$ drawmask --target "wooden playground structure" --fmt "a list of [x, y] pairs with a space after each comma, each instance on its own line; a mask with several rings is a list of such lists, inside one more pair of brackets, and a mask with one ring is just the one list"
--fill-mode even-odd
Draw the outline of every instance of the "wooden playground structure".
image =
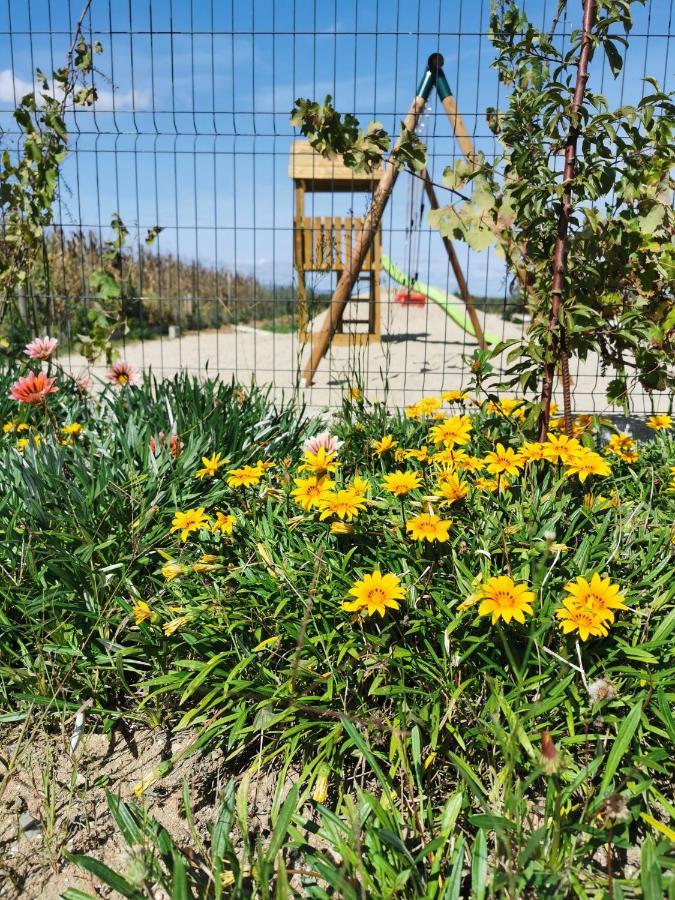
[[[381, 254], [381, 219], [399, 173], [395, 160], [399, 145], [397, 141], [389, 157], [372, 173], [357, 175], [338, 160], [324, 158], [313, 150], [307, 141], [293, 141], [289, 163], [289, 176], [293, 179], [295, 191], [294, 240], [294, 261], [298, 282], [298, 304], [301, 340], [310, 344], [310, 357], [302, 372], [302, 382], [308, 387], [312, 382], [317, 368], [332, 343], [362, 343], [381, 338], [380, 288]], [[474, 158], [474, 148], [442, 69], [444, 58], [436, 52], [429, 57], [428, 63], [404, 122], [406, 131], [414, 133], [431, 92], [436, 88], [462, 153], [471, 162]], [[305, 215], [305, 194], [367, 192], [373, 197], [365, 217], [314, 217]], [[311, 272], [335, 272], [340, 275], [328, 309], [319, 331], [308, 332], [306, 275]], [[443, 236], [443, 242], [479, 347], [485, 349], [485, 338], [452, 242]], [[437, 209], [439, 204], [429, 174], [425, 171], [420, 174], [432, 209]], [[354, 310], [367, 306], [367, 315], [358, 311], [353, 318], [344, 318], [349, 302]], [[357, 285], [365, 283], [368, 289], [366, 295], [352, 296]], [[349, 329], [355, 325], [367, 325], [367, 331], [357, 332]]]
[[[335, 272], [341, 275], [349, 265], [353, 257], [354, 246], [364, 227], [364, 218], [349, 216], [310, 216], [306, 214], [305, 203], [307, 195], [322, 194], [373, 194], [382, 175], [381, 168], [366, 174], [356, 174], [339, 160], [325, 158], [313, 150], [307, 141], [297, 140], [292, 144], [289, 162], [289, 175], [294, 181], [295, 209], [293, 232], [294, 248], [294, 266], [297, 274], [299, 331], [302, 342], [312, 341], [308, 330], [308, 307], [307, 274]], [[340, 317], [331, 341], [337, 345], [354, 343], [361, 344], [380, 339], [381, 333], [380, 298], [381, 250], [381, 231], [378, 226], [367, 249], [354, 285], [359, 293], [351, 298], [355, 318]]]

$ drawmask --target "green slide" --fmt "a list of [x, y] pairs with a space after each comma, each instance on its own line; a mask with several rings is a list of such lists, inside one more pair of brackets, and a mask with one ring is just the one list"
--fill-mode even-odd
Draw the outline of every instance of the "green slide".
[[[456, 303], [445, 291], [410, 278], [392, 262], [386, 254], [381, 254], [381, 264], [383, 269], [392, 279], [413, 291], [423, 294], [430, 300], [437, 304], [458, 325], [469, 334], [475, 337], [475, 332], [466, 312], [464, 305]], [[489, 344], [497, 344], [500, 339], [489, 332], [484, 332], [485, 341]]]

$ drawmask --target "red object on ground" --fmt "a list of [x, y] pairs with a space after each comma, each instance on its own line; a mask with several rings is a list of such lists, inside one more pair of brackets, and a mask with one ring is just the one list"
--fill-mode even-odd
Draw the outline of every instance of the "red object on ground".
[[395, 302], [403, 304], [422, 305], [426, 304], [426, 296], [423, 294], [407, 290], [401, 290], [394, 297]]

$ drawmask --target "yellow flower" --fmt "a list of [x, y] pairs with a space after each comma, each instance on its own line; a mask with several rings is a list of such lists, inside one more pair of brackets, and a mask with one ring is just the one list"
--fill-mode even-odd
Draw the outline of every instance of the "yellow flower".
[[457, 403], [463, 403], [468, 397], [468, 393], [461, 390], [452, 390], [441, 393], [441, 399], [448, 404]]
[[332, 515], [336, 515], [341, 519], [350, 521], [357, 516], [360, 511], [366, 504], [366, 498], [352, 490], [341, 490], [337, 492], [327, 491], [321, 495], [318, 505], [321, 511], [320, 518], [322, 521]]
[[447, 447], [453, 447], [457, 445], [464, 445], [470, 442], [470, 433], [473, 427], [468, 416], [454, 416], [445, 420], [430, 429], [430, 437], [435, 444], [443, 444]]
[[394, 440], [392, 434], [387, 434], [378, 441], [372, 441], [372, 447], [379, 457], [381, 456], [386, 452], [394, 448], [398, 445], [398, 442]]
[[520, 458], [525, 464], [539, 460], [544, 459], [544, 445], [540, 442], [532, 442], [526, 441], [518, 452]]
[[637, 461], [638, 457], [635, 440], [627, 434], [613, 434], [609, 439], [604, 451], [606, 455], [614, 455], [623, 461], [631, 463]]
[[405, 451], [405, 459], [414, 459], [422, 463], [427, 463], [434, 457], [430, 454], [427, 446], [423, 445], [418, 449], [410, 449]]
[[362, 580], [357, 581], [349, 591], [356, 599], [342, 603], [343, 611], [355, 612], [366, 611], [370, 617], [377, 612], [383, 618], [387, 608], [398, 609], [400, 604], [396, 601], [404, 598], [405, 593], [400, 584], [400, 577], [389, 573], [382, 575], [379, 571], [375, 571], [371, 574], [366, 574]]
[[67, 424], [61, 427], [61, 433], [66, 436], [71, 437], [76, 437], [80, 435], [82, 431], [82, 425], [79, 423], [70, 423], [72, 424]]
[[335, 451], [327, 451], [324, 447], [320, 447], [315, 454], [307, 450], [304, 455], [304, 461], [298, 468], [299, 472], [307, 471], [312, 472], [316, 475], [324, 475], [328, 473], [334, 473], [337, 469], [338, 463]]
[[184, 625], [190, 621], [191, 617], [190, 615], [182, 615], [166, 623], [163, 627], [163, 631], [166, 636], [172, 635]]
[[31, 430], [31, 426], [29, 424], [25, 423], [20, 423], [16, 425], [16, 431], [19, 432], [29, 431]]
[[213, 453], [211, 457], [202, 456], [202, 460], [203, 468], [199, 469], [196, 473], [195, 477], [202, 479], [205, 477], [215, 477], [217, 474], [220, 467], [227, 464], [228, 460], [221, 458], [222, 454], [219, 452], [217, 453]]
[[266, 467], [260, 463], [255, 466], [246, 465], [240, 468], [233, 469], [228, 471], [228, 475], [227, 482], [230, 487], [247, 487], [257, 485], [263, 476]]
[[210, 518], [204, 514], [204, 507], [200, 507], [196, 509], [190, 509], [185, 512], [176, 511], [172, 523], [171, 532], [180, 531], [182, 541], [186, 540], [190, 532], [210, 528], [211, 522]]
[[497, 443], [496, 451], [486, 452], [485, 457], [488, 473], [494, 475], [500, 475], [505, 474], [511, 476], [518, 476], [520, 469], [524, 466], [518, 454], [511, 448], [505, 448], [501, 443]]
[[501, 618], [508, 624], [512, 618], [521, 623], [525, 622], [525, 616], [533, 613], [532, 604], [535, 598], [534, 593], [529, 590], [526, 584], [517, 584], [508, 576], [497, 576], [488, 578], [487, 582], [481, 585], [478, 593], [469, 600], [475, 599], [480, 601], [478, 612], [479, 616], [491, 615], [493, 625]]
[[132, 607], [132, 612], [135, 619], [135, 623], [137, 626], [147, 620], [151, 620], [153, 617], [153, 613], [147, 602], [139, 600]]
[[394, 459], [397, 464], [402, 464], [406, 461], [407, 457], [407, 451], [400, 447], [394, 450]]
[[389, 492], [398, 496], [402, 496], [414, 489], [419, 488], [422, 482], [421, 477], [415, 472], [397, 470], [395, 472], [385, 475], [382, 482], [382, 487]]
[[355, 475], [350, 485], [348, 485], [348, 489], [353, 491], [357, 495], [364, 497], [366, 496], [370, 489], [370, 484], [368, 480], [358, 475]]
[[442, 404], [442, 400], [435, 397], [428, 397], [420, 399], [417, 404], [418, 415], [425, 416], [430, 416], [439, 410]]
[[451, 520], [442, 520], [439, 516], [431, 514], [422, 514], [409, 520], [406, 526], [406, 530], [414, 540], [426, 540], [429, 542], [437, 541], [441, 543], [446, 542], [449, 538], [449, 529], [451, 525]]
[[599, 615], [588, 609], [576, 607], [570, 597], [563, 601], [564, 607], [557, 610], [556, 615], [560, 620], [560, 627], [565, 635], [577, 630], [582, 641], [587, 640], [589, 636], [605, 637], [609, 632]]
[[474, 485], [477, 489], [489, 492], [502, 492], [508, 490], [509, 486], [509, 482], [507, 478], [491, 478], [479, 477], [474, 481]]
[[611, 469], [606, 460], [602, 458], [599, 454], [582, 448], [573, 454], [570, 460], [565, 463], [565, 473], [568, 478], [576, 474], [582, 484], [591, 475], [606, 476], [611, 474]]
[[511, 417], [520, 420], [525, 419], [525, 401], [521, 399], [504, 398], [497, 403], [489, 401], [487, 405], [487, 411], [494, 414], [501, 414], [507, 417]]
[[216, 515], [216, 519], [211, 528], [212, 534], [232, 534], [236, 518], [233, 514], [225, 514], [217, 510]]
[[662, 430], [667, 430], [671, 428], [672, 422], [672, 416], [665, 414], [659, 414], [650, 416], [646, 423], [647, 427], [655, 431]]
[[456, 473], [448, 473], [450, 474], [439, 481], [434, 495], [443, 499], [445, 503], [450, 504], [463, 500], [468, 493], [468, 486], [462, 482]]
[[327, 476], [319, 476], [313, 475], [306, 478], [295, 478], [294, 481], [296, 486], [291, 494], [296, 503], [303, 509], [307, 511], [319, 506], [319, 502], [323, 494], [327, 492], [334, 486], [334, 482]]
[[327, 798], [328, 790], [328, 781], [330, 773], [330, 768], [327, 764], [323, 763], [317, 768], [317, 776], [313, 789], [312, 798], [315, 802], [323, 804]]
[[358, 402], [362, 399], [363, 395], [361, 388], [357, 386], [351, 386], [349, 392], [350, 398]]
[[161, 569], [162, 574], [168, 582], [184, 574], [185, 571], [183, 566], [173, 560], [169, 560]]
[[589, 581], [580, 576], [565, 586], [564, 590], [572, 596], [562, 601], [567, 609], [585, 609], [599, 616], [602, 621], [614, 622], [614, 610], [626, 610], [625, 597], [619, 593], [620, 587], [616, 584], [612, 584], [609, 578], [601, 578], [598, 573], [594, 573]]
[[216, 557], [210, 554], [205, 554], [192, 566], [194, 573], [204, 573], [216, 570], [222, 567], [220, 563], [218, 562]]
[[332, 522], [330, 526], [330, 530], [332, 534], [341, 535], [348, 535], [354, 533], [354, 526], [340, 520], [337, 520]]
[[420, 418], [421, 414], [418, 403], [414, 403], [406, 407], [405, 414], [407, 418]]
[[14, 421], [10, 421], [3, 424], [3, 433], [8, 434], [6, 433], [11, 433], [16, 430], [16, 424]]
[[544, 459], [552, 463], [560, 462], [565, 463], [571, 460], [573, 454], [582, 448], [581, 444], [574, 438], [568, 438], [566, 434], [556, 435], [549, 435], [547, 437], [547, 443], [544, 444], [543, 455]]

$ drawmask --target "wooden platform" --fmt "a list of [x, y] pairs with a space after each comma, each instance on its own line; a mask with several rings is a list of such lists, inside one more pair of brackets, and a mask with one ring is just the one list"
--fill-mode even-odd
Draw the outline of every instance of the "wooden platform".
[[289, 177], [296, 182], [304, 182], [303, 187], [308, 192], [355, 192], [372, 191], [381, 177], [382, 171], [380, 166], [371, 173], [356, 174], [338, 159], [326, 159], [318, 153], [303, 139], [292, 142], [288, 168]]

